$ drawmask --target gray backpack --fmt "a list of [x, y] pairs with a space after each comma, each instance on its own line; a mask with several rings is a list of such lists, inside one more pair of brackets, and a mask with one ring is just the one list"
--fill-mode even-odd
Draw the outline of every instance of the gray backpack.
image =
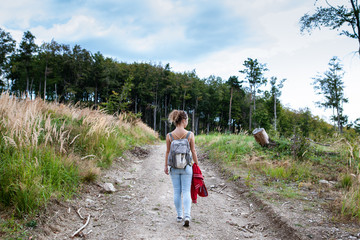
[[185, 169], [186, 165], [191, 165], [192, 157], [190, 149], [190, 145], [188, 140], [191, 133], [189, 130], [185, 138], [183, 139], [174, 139], [174, 138], [171, 133], [169, 133], [171, 140], [170, 151], [168, 157], [168, 165], [174, 168]]

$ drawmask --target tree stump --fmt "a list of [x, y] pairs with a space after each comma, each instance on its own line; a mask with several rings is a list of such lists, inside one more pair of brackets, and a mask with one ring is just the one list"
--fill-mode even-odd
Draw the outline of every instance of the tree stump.
[[269, 144], [269, 138], [264, 128], [257, 128], [253, 130], [252, 134], [253, 134], [256, 141], [263, 147], [268, 146]]

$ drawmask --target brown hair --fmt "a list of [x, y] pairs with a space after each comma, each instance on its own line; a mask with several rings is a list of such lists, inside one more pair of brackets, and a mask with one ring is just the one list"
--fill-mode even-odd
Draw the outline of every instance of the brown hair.
[[168, 119], [170, 123], [174, 123], [176, 126], [180, 124], [182, 120], [187, 119], [188, 117], [186, 112], [181, 110], [173, 110], [169, 115]]

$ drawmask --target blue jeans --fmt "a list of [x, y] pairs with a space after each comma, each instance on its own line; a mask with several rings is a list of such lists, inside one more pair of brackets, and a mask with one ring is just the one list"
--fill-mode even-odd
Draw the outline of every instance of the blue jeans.
[[[171, 179], [172, 179], [174, 194], [174, 202], [176, 209], [178, 218], [179, 217], [183, 217], [183, 213], [182, 204], [183, 201], [184, 209], [184, 217], [191, 217], [191, 192], [192, 172], [192, 166], [188, 165], [187, 165], [185, 169], [179, 169], [171, 168], [170, 173]], [[182, 199], [181, 197], [182, 194]]]

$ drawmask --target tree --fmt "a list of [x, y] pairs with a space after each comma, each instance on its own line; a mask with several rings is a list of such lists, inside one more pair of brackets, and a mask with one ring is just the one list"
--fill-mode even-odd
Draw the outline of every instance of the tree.
[[133, 86], [134, 86], [132, 82], [134, 77], [130, 76], [126, 79], [126, 80], [123, 86], [122, 85], [121, 93], [118, 93], [114, 91], [112, 91], [112, 95], [110, 95], [108, 102], [102, 103], [102, 106], [104, 106], [108, 113], [112, 114], [115, 113], [119, 113], [123, 111], [127, 111], [128, 106], [131, 104], [131, 99], [130, 101], [129, 96]]
[[[254, 102], [252, 107], [250, 104], [249, 128], [250, 131], [252, 128], [252, 115], [254, 109], [255, 112], [256, 108], [256, 93], [260, 93], [262, 92], [260, 88], [262, 85], [266, 85], [267, 81], [267, 79], [263, 76], [264, 72], [268, 70], [266, 67], [266, 64], [260, 64], [257, 59], [254, 60], [250, 58], [249, 57], [246, 61], [245, 59], [243, 66], [245, 66], [245, 70], [240, 70], [239, 72], [246, 75], [245, 78], [248, 81], [250, 89], [250, 101]], [[253, 106], [253, 110], [252, 109]]]
[[[343, 110], [342, 103], [347, 103], [348, 99], [344, 97], [344, 83], [342, 80], [344, 73], [341, 65], [337, 57], [333, 57], [330, 61], [328, 65], [329, 65], [329, 70], [324, 73], [324, 75], [320, 75], [314, 78], [314, 83], [313, 81], [314, 88], [317, 94], [323, 95], [325, 99], [321, 102], [316, 102], [320, 107], [329, 108], [333, 109], [333, 119], [337, 121], [338, 130], [341, 134], [344, 121], [347, 117], [342, 114]], [[336, 116], [334, 112], [334, 111], [336, 111]]]
[[271, 90], [270, 91], [273, 98], [274, 104], [274, 129], [276, 132], [277, 128], [277, 100], [281, 95], [281, 91], [279, 90], [283, 87], [283, 83], [287, 80], [286, 79], [282, 79], [277, 85], [277, 78], [275, 77], [271, 77], [270, 82], [271, 86]]
[[29, 31], [25, 31], [22, 40], [20, 43], [20, 61], [24, 64], [26, 81], [26, 93], [28, 97], [29, 95], [29, 91], [30, 91], [32, 87], [29, 80], [30, 78], [30, 72], [33, 66], [32, 67], [33, 56], [36, 52], [38, 48], [38, 47], [35, 43], [35, 36]]
[[237, 89], [241, 87], [242, 80], [240, 83], [237, 76], [232, 76], [228, 79], [227, 83], [230, 87], [230, 97], [229, 108], [229, 112], [228, 131], [231, 132], [231, 113], [232, 105], [233, 93], [234, 89]]
[[[312, 29], [318, 28], [325, 27], [329, 28], [333, 30], [341, 30], [340, 35], [344, 35], [350, 38], [357, 39], [359, 44], [358, 54], [360, 55], [360, 5], [358, 0], [348, 0], [346, 4], [334, 6], [330, 4], [328, 0], [325, 0], [327, 7], [317, 7], [313, 15], [309, 15], [308, 13], [301, 17], [300, 21], [301, 27], [301, 32], [304, 32], [306, 30], [310, 33]], [[317, 0], [314, 2], [316, 3], [319, 1]]]
[[357, 133], [360, 133], [360, 118], [357, 118], [354, 122], [354, 128]]
[[[51, 74], [56, 75], [56, 71], [54, 70], [59, 67], [58, 66], [60, 63], [56, 61], [58, 57], [61, 50], [61, 45], [56, 42], [56, 41], [53, 40], [49, 43], [43, 43], [40, 47], [39, 57], [43, 60], [44, 68], [44, 74], [43, 72], [44, 80], [44, 87], [43, 96], [45, 101], [47, 94], [48, 76]], [[54, 78], [56, 78], [55, 75]]]
[[8, 64], [9, 60], [9, 55], [14, 52], [15, 48], [15, 40], [11, 37], [10, 33], [6, 32], [2, 29], [0, 27], [0, 81], [0, 87], [2, 87], [6, 84], [4, 84], [1, 78], [4, 73], [6, 65]]

